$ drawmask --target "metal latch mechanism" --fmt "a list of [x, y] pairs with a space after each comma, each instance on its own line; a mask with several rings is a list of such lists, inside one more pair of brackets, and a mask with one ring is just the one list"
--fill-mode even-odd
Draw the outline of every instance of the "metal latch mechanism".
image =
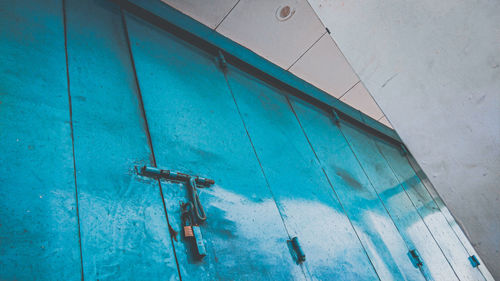
[[193, 248], [192, 252], [194, 252], [197, 258], [201, 259], [207, 255], [207, 252], [204, 244], [204, 240], [202, 235], [201, 230], [199, 225], [193, 223], [194, 220], [192, 215], [192, 211], [193, 207], [192, 203], [188, 202], [189, 203], [181, 203], [181, 220], [182, 222], [184, 239], [191, 242], [191, 247]]
[[201, 259], [207, 255], [207, 253], [201, 231], [200, 225], [207, 219], [206, 214], [201, 203], [196, 189], [202, 187], [206, 188], [214, 184], [214, 180], [173, 171], [151, 167], [144, 166], [142, 167], [135, 167], [139, 175], [171, 181], [185, 183], [187, 188], [190, 201], [186, 203], [182, 202], [181, 205], [181, 219], [184, 239], [191, 242], [193, 251], [196, 255], [196, 257]]
[[138, 173], [143, 176], [179, 182], [188, 182], [191, 178], [195, 178], [196, 184], [202, 187], [208, 187], [214, 184], [214, 180], [201, 177], [197, 176], [193, 176], [183, 173], [152, 167], [142, 166], [144, 167], [135, 167]]

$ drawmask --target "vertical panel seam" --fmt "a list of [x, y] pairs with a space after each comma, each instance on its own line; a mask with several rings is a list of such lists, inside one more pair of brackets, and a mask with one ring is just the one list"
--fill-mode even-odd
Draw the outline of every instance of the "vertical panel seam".
[[[371, 185], [373, 189], [379, 198], [387, 212], [391, 218], [398, 231], [402, 237], [405, 237], [399, 229], [395, 223], [390, 213], [386, 207], [385, 204], [380, 197], [373, 184], [364, 167], [355, 152], [351, 145], [342, 131], [342, 130], [339, 126], [339, 129], [341, 133], [344, 137], [348, 145], [355, 156], [359, 164]], [[447, 262], [450, 266], [451, 268], [458, 280], [460, 280], [460, 279], [442, 251], [442, 250], [438, 244], [437, 241], [435, 241], [437, 245]], [[423, 219], [420, 215], [418, 211], [416, 210], [417, 214], [418, 214], [424, 224], [429, 231], [429, 232], [434, 240], [435, 240], [434, 237], [428, 228]], [[381, 154], [381, 152], [375, 142], [374, 144]], [[423, 271], [422, 272], [422, 273], [427, 280], [428, 278], [429, 277], [425, 275]], [[399, 181], [396, 176], [396, 180], [398, 181], [398, 185], [401, 185]], [[410, 198], [410, 201], [414, 207], [416, 209], [416, 207], [413, 204], [413, 203]], [[390, 166], [389, 164], [390, 169], [394, 175], [394, 172]], [[408, 247], [406, 240], [404, 244]], [[388, 164], [387, 160], [382, 156], [387, 163]]]
[[66, 66], [67, 88], [69, 110], [70, 128], [72, 144], [73, 168], [73, 176], [75, 188], [75, 195], [76, 211], [78, 230], [78, 237], [80, 257], [81, 276], [81, 280], [84, 281], [83, 255], [82, 251], [81, 234], [80, 220], [79, 211], [78, 190], [77, 183], [75, 151], [74, 132], [72, 110], [72, 101], [70, 87], [69, 63], [67, 43], [68, 42], [67, 35], [67, 30], [66, 7], [66, 0], [62, 0], [63, 23], [64, 35], [65, 60]]
[[348, 213], [344, 207], [330, 179], [325, 170], [322, 166], [321, 162], [311, 142], [296, 113], [292, 105], [288, 96], [285, 96], [286, 100], [298, 123], [316, 159], [320, 165], [319, 165], [331, 188], [345, 215], [348, 220], [364, 251], [378, 278], [381, 280], [376, 268], [371, 260], [370, 256], [369, 256], [365, 246], [361, 240], [354, 225], [349, 217]]
[[441, 246], [430, 229], [427, 223], [419, 211], [417, 207], [409, 195], [406, 189], [400, 179], [398, 175], [380, 148], [380, 147], [376, 142], [372, 140], [375, 145], [375, 146], [380, 154], [387, 164], [398, 183], [400, 185], [408, 199], [411, 203], [412, 205], [415, 209], [418, 215], [421, 219], [426, 228], [440, 250], [446, 260], [455, 274], [458, 279], [461, 280], [461, 279], [456, 272], [450, 260], [444, 252]]
[[[408, 250], [410, 250], [409, 244], [407, 240], [410, 240], [403, 233], [400, 228], [399, 228], [395, 222], [395, 220], [389, 211], [386, 205], [380, 196], [380, 195], [377, 191], [371, 179], [366, 171], [364, 166], [361, 162], [349, 141], [340, 127], [340, 122], [339, 125], [339, 132], [340, 132], [357, 161], [359, 166], [362, 170], [370, 185], [377, 196], [377, 197], [386, 211], [386, 212], [391, 220], [391, 221], [400, 235], [404, 243]], [[427, 276], [422, 268], [419, 269], [424, 278], [424, 279], [429, 280], [429, 276]]]
[[[154, 167], [157, 167], [156, 159], [153, 145], [146, 114], [141, 91], [139, 83], [139, 79], [137, 73], [129, 36], [128, 32], [128, 28], [126, 22], [123, 7], [120, 7], [120, 11], [124, 32], [125, 38], [126, 40], [132, 68], [138, 97], [139, 106], [144, 122], [145, 130], [149, 147], [151, 151], [152, 163]], [[164, 210], [165, 217], [166, 219], [173, 252], [176, 263], [177, 270], [180, 281], [182, 281], [182, 278], [179, 264], [175, 248], [174, 240], [172, 236], [172, 231], [173, 229], [169, 221], [165, 200], [160, 179], [158, 179], [158, 184]]]
[[[410, 159], [410, 157], [408, 154], [404, 156], [406, 160], [415, 173], [415, 174], [420, 181], [422, 185], [427, 192], [437, 208], [439, 209], [439, 211], [444, 218], [458, 240], [464, 249], [468, 256], [471, 256], [475, 254], [474, 252], [470, 252], [465, 245], [465, 244], [459, 236], [459, 235], [455, 230], [452, 225], [452, 223], [446, 216], [434, 197], [429, 190], [430, 187], [427, 186], [422, 177], [420, 177], [415, 166]], [[488, 279], [487, 278], [479, 266], [478, 269], [481, 274], [486, 281]], [[463, 231], [458, 223], [457, 224], [462, 232]], [[455, 219], [450, 211], [451, 216], [452, 215], [452, 219], [455, 220]]]
[[[248, 139], [253, 151], [260, 168], [269, 191], [272, 197], [282, 221], [282, 223], [287, 234], [289, 239], [291, 239], [291, 236], [282, 213], [281, 212], [277, 199], [272, 190], [269, 182], [261, 162], [254, 145], [251, 137], [247, 128], [247, 126], [240, 109], [237, 102], [234, 94], [229, 82], [227, 75], [224, 70], [223, 73], [229, 91], [241, 120]], [[306, 269], [301, 265], [301, 269], [307, 281], [309, 275], [306, 273], [307, 267]]]
[[453, 228], [451, 224], [452, 224], [444, 214], [436, 200], [429, 190], [422, 177], [419, 176], [416, 170], [416, 169], [412, 163], [409, 158], [409, 156], [405, 156], [405, 158], [409, 165], [415, 173], [416, 176], [419, 180], [424, 188], [427, 192], [437, 208], [438, 208], [440, 212], [443, 216], [454, 233], [457, 238], [460, 242], [467, 253], [469, 255], [471, 254], [463, 242], [459, 237], [455, 230]]

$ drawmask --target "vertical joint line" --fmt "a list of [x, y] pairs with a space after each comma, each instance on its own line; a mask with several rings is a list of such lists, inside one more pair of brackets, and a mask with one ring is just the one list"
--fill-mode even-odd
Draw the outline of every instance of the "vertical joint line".
[[279, 213], [285, 229], [290, 240], [292, 236], [291, 236], [287, 227], [276, 198], [270, 186], [270, 184], [264, 170], [261, 162], [254, 145], [251, 137], [247, 128], [245, 120], [244, 120], [240, 109], [237, 103], [235, 96], [231, 87], [227, 77], [224, 73], [224, 77], [237, 111], [239, 115], [243, 125], [245, 131], [253, 151], [260, 168], [271, 196], [272, 196]]
[[[421, 177], [417, 171], [417, 167], [414, 165], [410, 159], [410, 157], [413, 158], [413, 156], [408, 153], [404, 155], [409, 165], [413, 170], [415, 174], [420, 181], [434, 203], [447, 222], [449, 226], [452, 230], [456, 237], [460, 242], [460, 243], [467, 253], [470, 256], [474, 254], [469, 251], [460, 237], [453, 227], [452, 225], [453, 223], [447, 217], [437, 202], [435, 197], [433, 196], [432, 195], [429, 189], [434, 187], [428, 187], [428, 183], [427, 185], [425, 180]], [[422, 168], [418, 168], [423, 172], [424, 172]], [[438, 199], [442, 201], [441, 197]], [[441, 196], [438, 193], [437, 196]], [[458, 223], [456, 224], [460, 227]], [[430, 182], [429, 178], [428, 181]], [[451, 218], [455, 219], [454, 217]]]
[[75, 149], [74, 134], [73, 120], [72, 113], [72, 101], [70, 87], [69, 63], [67, 43], [68, 42], [67, 35], [67, 29], [66, 6], [66, 0], [62, 0], [63, 25], [64, 33], [65, 61], [66, 65], [67, 88], [69, 111], [70, 127], [70, 131], [72, 143], [73, 169], [73, 176], [75, 187], [75, 197], [76, 211], [78, 231], [78, 237], [80, 257], [81, 275], [81, 280], [84, 281], [83, 255], [82, 251], [81, 232], [79, 210], [78, 193], [76, 169]]
[[152, 163], [155, 168], [157, 165], [153, 146], [149, 128], [148, 121], [145, 110], [141, 90], [139, 84], [138, 77], [136, 72], [136, 68], [131, 47], [130, 40], [128, 33], [128, 29], [125, 18], [123, 9], [124, 8], [120, 7], [120, 11], [121, 15], [122, 23], [124, 29], [124, 33], [127, 45], [131, 63], [132, 69], [133, 70], [135, 83], [139, 105], [142, 117], [143, 117], [144, 125], [147, 136], [148, 145], [151, 151]]
[[[223, 72], [224, 78], [226, 82], [230, 94], [232, 98], [241, 121], [245, 131], [248, 139], [258, 163], [263, 176], [267, 187], [272, 197], [281, 219], [285, 231], [288, 236], [288, 239], [291, 239], [292, 237], [288, 228], [281, 210], [276, 197], [273, 192], [266, 174], [260, 159], [253, 142], [242, 114], [238, 104], [236, 98], [230, 85], [229, 80], [227, 76], [227, 72]], [[308, 279], [308, 275], [306, 271], [308, 272], [308, 268], [305, 264], [301, 264], [300, 268], [307, 281]]]
[[359, 235], [350, 218], [347, 211], [343, 205], [330, 179], [324, 168], [322, 167], [321, 162], [308, 136], [298, 117], [298, 116], [290, 101], [289, 97], [287, 95], [286, 99], [290, 108], [294, 115], [313, 153], [316, 159], [320, 165], [320, 167], [337, 200], [350, 224], [367, 257], [379, 280], [381, 280], [376, 268], [371, 260], [370, 256], [368, 254], [367, 250], [365, 246], [361, 240]]
[[451, 263], [448, 256], [444, 253], [444, 251], [432, 232], [429, 227], [427, 223], [424, 219], [417, 207], [409, 195], [408, 192], [401, 181], [400, 178], [388, 160], [378, 144], [373, 140], [372, 140], [379, 153], [382, 157], [388, 166], [398, 183], [400, 185], [406, 196], [411, 203], [413, 207], [428, 231], [431, 236], [440, 250], [452, 270], [457, 278], [460, 280], [460, 279], [455, 269]]
[[[125, 18], [125, 14], [123, 8], [120, 6], [120, 10], [123, 28], [128, 50], [134, 77], [137, 93], [139, 105], [144, 122], [145, 129], [148, 143], [151, 151], [152, 163], [154, 167], [157, 167], [156, 159], [155, 155], [148, 123], [139, 82], [134, 59], [131, 46], [128, 29]], [[173, 229], [169, 221], [167, 209], [161, 183], [161, 182], [158, 178], [158, 184], [164, 210], [165, 217], [167, 222], [173, 252], [180, 281], [182, 281], [181, 273], [175, 247], [174, 241], [171, 230]]]
[[[386, 205], [380, 196], [380, 195], [375, 187], [364, 166], [355, 151], [351, 144], [340, 127], [339, 126], [339, 131], [343, 137], [350, 150], [353, 154], [359, 166], [362, 170], [370, 185], [377, 196], [378, 199], [381, 203], [391, 221], [396, 229], [400, 235], [408, 251], [412, 249], [409, 245], [409, 238], [405, 235], [403, 233], [396, 223], [394, 218], [389, 211]], [[425, 280], [429, 280], [429, 275], [428, 277], [423, 267], [419, 267], [419, 270], [423, 276]]]

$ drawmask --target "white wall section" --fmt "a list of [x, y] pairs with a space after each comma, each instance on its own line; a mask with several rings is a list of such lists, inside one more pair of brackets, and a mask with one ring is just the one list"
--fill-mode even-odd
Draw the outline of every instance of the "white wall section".
[[373, 0], [359, 1], [325, 0], [309, 0], [353, 68], [425, 171], [452, 212], [465, 229], [475, 247], [495, 277], [500, 280], [500, 39], [500, 2], [484, 0], [475, 1], [453, 0], [434, 1], [428, 0], [421, 1]]

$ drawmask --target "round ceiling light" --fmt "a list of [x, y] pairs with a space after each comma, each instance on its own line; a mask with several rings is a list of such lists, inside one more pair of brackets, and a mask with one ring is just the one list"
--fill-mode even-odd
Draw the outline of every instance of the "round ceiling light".
[[295, 9], [294, 9], [287, 5], [283, 6], [279, 6], [277, 10], [276, 11], [276, 18], [280, 21], [285, 21], [291, 18], [295, 12]]

